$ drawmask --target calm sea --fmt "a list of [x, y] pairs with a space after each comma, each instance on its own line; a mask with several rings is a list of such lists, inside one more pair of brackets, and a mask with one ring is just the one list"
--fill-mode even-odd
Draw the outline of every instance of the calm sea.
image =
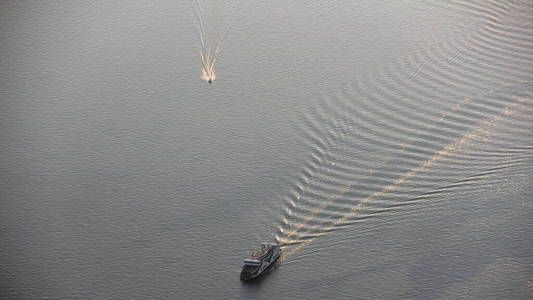
[[[0, 299], [529, 299], [533, 298], [533, 5], [531, 1], [462, 0], [324, 1], [4, 1], [0, 2]], [[238, 281], [242, 262], [254, 248], [267, 241], [280, 242], [284, 255], [276, 268], [261, 280], [246, 284]], [[201, 43], [212, 49], [223, 38], [215, 66], [217, 78], [211, 85], [202, 80]]]

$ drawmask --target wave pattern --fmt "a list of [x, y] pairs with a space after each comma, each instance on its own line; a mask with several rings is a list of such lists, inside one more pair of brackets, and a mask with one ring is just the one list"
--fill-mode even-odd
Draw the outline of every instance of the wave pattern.
[[533, 23], [530, 18], [533, 13], [533, 5], [526, 1], [510, 1], [503, 4], [495, 1], [450, 1], [442, 4], [449, 9], [469, 16], [473, 22], [459, 26], [452, 39], [408, 57], [397, 59], [386, 68], [356, 80], [334, 95], [325, 95], [320, 103], [305, 113], [300, 132], [311, 154], [289, 194], [285, 210], [274, 236], [283, 247], [286, 256], [302, 248], [311, 241], [332, 231], [428, 201], [434, 195], [455, 190], [477, 188], [489, 183], [484, 179], [504, 168], [522, 168], [533, 152], [532, 114], [533, 110]]

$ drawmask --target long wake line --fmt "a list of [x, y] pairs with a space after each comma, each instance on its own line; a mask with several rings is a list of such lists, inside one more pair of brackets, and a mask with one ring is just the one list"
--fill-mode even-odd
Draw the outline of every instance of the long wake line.
[[406, 182], [420, 172], [428, 168], [452, 154], [458, 152], [471, 140], [489, 132], [489, 129], [496, 126], [499, 121], [506, 117], [516, 113], [520, 104], [527, 100], [533, 99], [533, 94], [527, 97], [520, 97], [512, 104], [506, 107], [495, 116], [489, 118], [484, 120], [475, 128], [467, 132], [452, 143], [448, 144], [439, 151], [416, 167], [405, 173], [396, 179], [393, 183], [382, 188], [382, 190], [375, 192], [363, 199], [356, 205], [351, 208], [350, 211], [340, 218], [328, 225], [322, 224], [314, 225], [316, 226], [323, 226], [318, 233], [314, 233], [311, 237], [302, 241], [295, 238], [291, 238], [306, 222], [300, 223], [283, 237], [275, 237], [281, 245], [293, 245], [297, 243], [297, 245], [286, 247], [284, 254], [285, 258], [298, 251], [317, 238], [342, 225], [358, 215], [359, 211], [369, 203], [383, 196], [387, 193], [393, 192], [401, 185]]
[[[363, 110], [361, 119], [374, 122], [354, 134], [360, 136], [365, 145], [354, 149], [370, 150], [385, 146], [390, 151], [399, 146], [405, 152], [411, 143], [420, 147], [401, 156], [395, 155], [391, 161], [367, 174], [371, 165], [365, 161], [350, 162], [339, 154], [329, 153], [328, 148], [336, 151], [336, 139], [346, 139], [345, 132], [330, 133], [350, 129], [359, 116], [344, 112], [346, 103], [333, 112], [341, 118], [340, 122], [349, 122], [345, 129], [339, 128], [338, 119], [333, 120], [333, 128], [326, 132], [322, 132], [323, 126], [319, 120], [307, 120], [313, 130], [303, 132], [314, 147], [309, 164], [304, 169], [303, 174], [288, 200], [288, 205], [274, 236], [284, 250], [284, 260], [319, 237], [379, 213], [388, 211], [417, 199], [411, 192], [410, 186], [416, 186], [416, 193], [421, 192], [425, 195], [443, 187], [440, 182], [431, 177], [443, 171], [434, 168], [444, 161], [453, 163], [468, 156], [473, 144], [497, 133], [497, 129], [514, 119], [509, 116], [516, 114], [520, 120], [528, 115], [525, 111], [531, 111], [531, 83], [527, 60], [531, 55], [523, 47], [528, 44], [527, 35], [512, 30], [518, 23], [512, 19], [510, 27], [506, 27], [516, 11], [509, 8], [496, 7], [480, 14], [478, 9], [467, 9], [475, 14], [474, 23], [468, 27], [477, 29], [452, 44], [459, 46], [452, 57], [446, 58], [439, 47], [436, 55], [430, 55], [411, 75], [401, 82], [388, 82], [376, 95], [370, 94], [369, 101], [378, 100], [376, 104], [359, 103], [356, 109]], [[437, 108], [446, 109], [447, 113], [441, 113], [438, 119], [429, 121], [425, 113], [434, 113], [426, 107], [417, 107], [410, 102], [402, 103], [393, 102], [398, 97], [409, 99], [415, 97], [433, 99]], [[372, 121], [381, 116], [390, 118], [390, 111], [410, 112], [391, 119], [399, 124], [398, 128], [383, 121]], [[492, 87], [502, 90], [512, 86], [511, 93], [499, 94], [493, 99], [493, 89], [488, 93], [483, 92]], [[385, 141], [373, 139], [377, 126], [384, 131]], [[449, 96], [463, 99], [448, 111]], [[516, 94], [512, 92], [521, 84], [527, 83], [528, 88]], [[320, 105], [311, 117], [322, 116], [324, 108]], [[521, 46], [506, 50], [502, 47], [513, 43]], [[395, 166], [397, 159], [405, 159], [405, 166]], [[392, 98], [390, 102], [380, 101], [383, 95]], [[378, 115], [366, 117], [364, 113], [369, 111]], [[345, 141], [349, 144], [341, 146], [351, 147], [356, 141]], [[368, 183], [370, 191], [359, 189]], [[316, 174], [317, 169], [325, 171], [328, 174]], [[393, 75], [404, 76], [395, 69]], [[339, 165], [331, 173], [329, 167]], [[430, 89], [438, 91], [436, 95], [431, 94]], [[446, 169], [455, 167], [447, 164]], [[484, 93], [473, 97], [479, 91]], [[425, 100], [430, 105], [434, 104]]]

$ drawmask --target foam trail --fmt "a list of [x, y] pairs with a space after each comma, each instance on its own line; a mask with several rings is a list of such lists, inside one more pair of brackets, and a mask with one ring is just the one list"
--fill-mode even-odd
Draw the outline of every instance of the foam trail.
[[[207, 34], [206, 25], [206, 20], [204, 10], [204, 6], [202, 5], [200, 0], [195, 0], [195, 6], [200, 38], [200, 54], [202, 69], [201, 79], [211, 83], [217, 78], [215, 67], [217, 60], [221, 52], [222, 46], [226, 38], [236, 19], [232, 17], [232, 20], [225, 28], [221, 36], [213, 42]], [[239, 4], [242, 2], [237, 2], [235, 3]]]

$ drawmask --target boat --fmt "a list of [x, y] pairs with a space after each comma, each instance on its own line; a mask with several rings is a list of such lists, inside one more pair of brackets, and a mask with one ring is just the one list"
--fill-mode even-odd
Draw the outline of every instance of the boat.
[[279, 258], [281, 254], [281, 249], [278, 244], [270, 243], [262, 243], [261, 248], [254, 251], [249, 259], [244, 259], [244, 265], [240, 274], [240, 279], [244, 281], [253, 279], [258, 277], [270, 269], [270, 268]]

